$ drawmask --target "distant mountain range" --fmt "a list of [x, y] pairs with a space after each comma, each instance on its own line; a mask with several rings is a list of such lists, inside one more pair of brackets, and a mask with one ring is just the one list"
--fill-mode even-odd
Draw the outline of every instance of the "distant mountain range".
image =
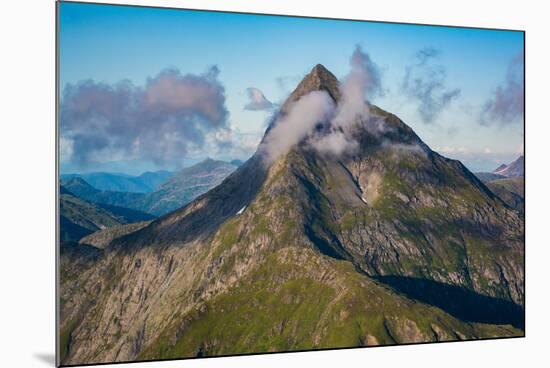
[[[318, 152], [304, 138], [272, 162], [265, 162], [264, 146], [232, 173], [227, 163], [209, 162], [172, 178], [158, 189], [167, 191], [153, 202], [193, 197], [177, 185], [189, 185], [195, 198], [181, 208], [160, 217], [132, 232], [121, 231], [122, 236], [103, 235], [93, 253], [85, 246], [71, 258], [62, 256], [61, 276], [60, 319], [61, 363], [66, 365], [250, 353], [519, 336], [524, 336], [524, 221], [521, 213], [506, 203], [458, 161], [445, 158], [429, 148], [401, 118], [365, 102], [367, 113], [349, 121], [344, 138], [357, 143], [357, 150], [337, 156]], [[322, 65], [316, 65], [281, 107], [281, 114], [289, 113], [301, 99], [324, 90], [335, 105], [343, 98], [338, 79]], [[320, 128], [316, 134], [333, 134]]]
[[522, 155], [515, 160], [509, 164], [503, 164], [491, 172], [476, 172], [475, 175], [481, 180], [485, 182], [498, 179], [517, 177], [524, 177], [524, 156]]
[[63, 183], [75, 178], [80, 178], [98, 190], [123, 192], [144, 193], [154, 192], [160, 185], [173, 175], [173, 173], [168, 171], [156, 171], [154, 172], [146, 172], [138, 176], [133, 176], [116, 173], [109, 173], [101, 172], [78, 174], [65, 174], [61, 175], [61, 182]]
[[508, 205], [523, 214], [524, 212], [525, 201], [524, 188], [524, 156], [522, 155], [509, 164], [502, 164], [492, 172], [479, 172], [475, 174], [482, 181], [499, 197]]
[[83, 237], [96, 231], [123, 224], [141, 221], [152, 220], [154, 216], [134, 210], [113, 206], [107, 206], [90, 202], [76, 196], [64, 187], [61, 187], [60, 194], [60, 201], [61, 241], [66, 242], [74, 242], [79, 240]]
[[[63, 184], [66, 189], [83, 199], [106, 206], [114, 206], [128, 208], [158, 216], [165, 214], [183, 206], [196, 197], [206, 192], [213, 187], [217, 185], [237, 168], [235, 164], [211, 159], [207, 159], [174, 174], [170, 174], [167, 180], [157, 186], [157, 189], [149, 193], [140, 193], [98, 189], [89, 183], [84, 176], [65, 177]], [[141, 178], [148, 177], [151, 173], [146, 173], [139, 176]], [[155, 174], [155, 181], [161, 177]], [[150, 179], [147, 183], [153, 183]]]
[[144, 196], [138, 205], [141, 210], [158, 216], [166, 214], [183, 206], [202, 194], [206, 192], [219, 184], [239, 166], [223, 161], [210, 159], [206, 159], [173, 175], [156, 190]]
[[497, 168], [493, 173], [499, 175], [506, 177], [524, 177], [524, 157], [523, 155], [508, 165], [504, 164]]

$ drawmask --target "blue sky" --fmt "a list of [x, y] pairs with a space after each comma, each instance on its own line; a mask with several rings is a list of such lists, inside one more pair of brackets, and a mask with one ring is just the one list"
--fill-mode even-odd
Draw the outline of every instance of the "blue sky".
[[[519, 32], [345, 21], [129, 7], [60, 3], [60, 82], [62, 97], [67, 84], [75, 85], [84, 79], [111, 86], [122, 80], [128, 80], [138, 87], [146, 85], [148, 78], [153, 78], [167, 68], [178, 69], [181, 74], [204, 75], [213, 64], [220, 70], [217, 79], [225, 89], [227, 126], [250, 143], [262, 136], [265, 123], [273, 111], [250, 111], [243, 108], [249, 102], [246, 89], [252, 87], [259, 89], [271, 102], [280, 103], [314, 65], [320, 62], [340, 78], [348, 73], [350, 56], [358, 44], [378, 66], [382, 77], [383, 96], [374, 97], [372, 102], [397, 115], [415, 130], [426, 143], [446, 156], [460, 159], [473, 170], [489, 170], [501, 162], [512, 161], [522, 151], [523, 123], [521, 117], [500, 122], [497, 114], [488, 114], [480, 125], [480, 118], [488, 101], [495, 98], [495, 92], [499, 87], [506, 92], [508, 71], [512, 62], [523, 51], [523, 34]], [[457, 96], [440, 108], [432, 121], [426, 122], [419, 110], [422, 101], [416, 95], [404, 91], [403, 82], [408, 68], [418, 65], [418, 52], [426, 49], [437, 50], [437, 55], [429, 60], [431, 67], [424, 75], [430, 76], [430, 70], [441, 70], [439, 94], [459, 89]], [[118, 170], [132, 172], [165, 167], [174, 169], [174, 163], [150, 162], [141, 158], [131, 158], [120, 155], [114, 159], [76, 164], [70, 161], [70, 153], [62, 148], [62, 171], [77, 171]], [[189, 150], [182, 162], [186, 165], [207, 156], [225, 159], [246, 157], [249, 153], [242, 151], [211, 152], [206, 144], [203, 149]], [[80, 148], [73, 145], [72, 152]]]

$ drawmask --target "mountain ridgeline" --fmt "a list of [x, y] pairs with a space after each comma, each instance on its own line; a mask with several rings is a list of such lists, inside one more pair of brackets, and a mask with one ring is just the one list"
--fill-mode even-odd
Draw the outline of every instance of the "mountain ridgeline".
[[498, 167], [493, 173], [499, 175], [506, 177], [524, 177], [524, 156], [522, 155], [513, 162], [508, 165], [504, 164]]
[[491, 173], [483, 172], [476, 173], [476, 176], [481, 180], [497, 195], [508, 205], [523, 214], [525, 206], [525, 198], [524, 189], [525, 185], [524, 176], [524, 156], [522, 155], [509, 164], [503, 164], [501, 165]]
[[[337, 156], [320, 153], [303, 141], [273, 162], [266, 164], [263, 144], [254, 155], [212, 189], [198, 196], [185, 206], [132, 231], [101, 244], [90, 257], [88, 247], [80, 259], [73, 255], [61, 261], [61, 348], [63, 364], [93, 363], [246, 353], [457, 340], [523, 335], [524, 275], [524, 221], [521, 213], [508, 205], [458, 161], [450, 160], [434, 152], [398, 117], [370, 104], [368, 117], [358, 119], [347, 134], [358, 143], [358, 150]], [[282, 106], [280, 114], [287, 114], [292, 105], [312, 91], [326, 91], [337, 104], [341, 97], [339, 81], [321, 65], [316, 65]], [[375, 132], [373, 126], [385, 127]]]
[[60, 196], [60, 228], [61, 232], [60, 240], [63, 242], [74, 242], [78, 241], [83, 237], [97, 231], [118, 225], [151, 220], [155, 217], [154, 216], [141, 212], [121, 207], [101, 205], [87, 201], [76, 196], [61, 185]]
[[172, 172], [162, 170], [151, 172], [152, 171], [145, 172], [138, 176], [134, 176], [122, 174], [108, 173], [101, 172], [82, 174], [65, 174], [61, 175], [61, 181], [65, 182], [75, 178], [80, 178], [95, 188], [99, 190], [138, 193], [147, 193], [152, 192], [157, 189], [160, 185], [172, 176]]
[[[164, 215], [183, 206], [199, 195], [204, 193], [221, 182], [226, 177], [236, 169], [238, 164], [209, 159], [207, 159], [190, 167], [184, 169], [176, 173], [160, 172], [164, 173], [159, 177], [159, 171], [154, 174], [155, 180], [155, 190], [146, 193], [129, 191], [107, 190], [102, 190], [86, 181], [87, 175], [75, 176], [66, 176], [63, 182], [64, 187], [76, 195], [86, 200], [106, 206], [112, 206], [123, 207], [158, 216]], [[154, 180], [150, 178], [153, 173], [145, 173], [136, 178], [149, 178], [149, 184]], [[166, 181], [158, 183], [159, 178], [166, 176]], [[93, 178], [98, 175], [87, 174]]]

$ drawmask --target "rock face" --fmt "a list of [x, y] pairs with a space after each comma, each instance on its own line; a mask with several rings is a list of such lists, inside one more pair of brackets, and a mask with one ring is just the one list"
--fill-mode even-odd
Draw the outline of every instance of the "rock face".
[[[218, 185], [182, 208], [140, 229], [115, 239], [99, 253], [84, 252], [81, 259], [73, 252], [61, 261], [61, 356], [63, 364], [74, 364], [324, 348], [467, 339], [523, 335], [524, 224], [521, 215], [496, 196], [458, 161], [448, 160], [429, 149], [414, 132], [397, 117], [371, 105], [368, 119], [358, 120], [351, 133], [360, 146], [358, 152], [338, 157], [319, 154], [306, 144], [299, 144], [269, 166], [262, 161], [261, 150]], [[282, 108], [283, 112], [309, 91], [326, 90], [337, 102], [339, 98], [338, 80], [320, 64], [302, 81]], [[372, 131], [373, 123], [384, 126], [382, 133]]]
[[283, 105], [281, 109], [283, 113], [287, 112], [290, 107], [301, 97], [312, 91], [326, 91], [334, 101], [339, 101], [341, 94], [339, 87], [339, 83], [335, 76], [322, 65], [318, 63], [311, 71], [299, 84]]

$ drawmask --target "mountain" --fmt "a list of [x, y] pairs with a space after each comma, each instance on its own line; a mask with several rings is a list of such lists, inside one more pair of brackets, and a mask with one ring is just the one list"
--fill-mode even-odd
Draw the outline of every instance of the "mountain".
[[[107, 206], [113, 206], [124, 207], [159, 216], [163, 215], [181, 207], [218, 184], [226, 177], [236, 169], [235, 165], [222, 161], [206, 159], [173, 175], [153, 192], [149, 193], [130, 193], [96, 189], [83, 179], [78, 177], [70, 179], [64, 182], [64, 186], [70, 191], [87, 200]], [[146, 172], [141, 176], [147, 176]]]
[[148, 225], [151, 221], [144, 221], [140, 222], [137, 222], [125, 224], [117, 225], [93, 232], [92, 234], [83, 237], [79, 240], [79, 244], [89, 245], [99, 249], [103, 249], [110, 244], [113, 240], [132, 232], [136, 231]]
[[524, 195], [524, 157], [523, 155], [508, 165], [504, 164], [500, 165], [494, 172], [490, 173], [484, 172], [474, 174], [487, 185], [493, 193], [494, 193], [509, 206], [517, 210], [522, 214], [524, 213], [525, 202]]
[[106, 191], [126, 192], [137, 193], [147, 193], [156, 190], [160, 184], [167, 180], [172, 174], [170, 171], [157, 171], [155, 172], [146, 172], [138, 176], [132, 176], [123, 174], [98, 172], [94, 173], [76, 174], [65, 174], [61, 175], [61, 181], [64, 183], [71, 179], [78, 178], [82, 179], [96, 189]]
[[511, 207], [518, 210], [523, 214], [525, 205], [524, 184], [524, 177], [513, 177], [511, 178], [498, 179], [487, 182], [487, 186], [507, 204]]
[[123, 207], [103, 204], [98, 204], [98, 206], [108, 211], [114, 215], [118, 218], [124, 223], [132, 223], [145, 221], [149, 221], [155, 218], [155, 216], [141, 211]]
[[507, 165], [504, 164], [498, 167], [493, 173], [496, 174], [501, 175], [505, 177], [520, 177], [524, 176], [524, 156], [522, 155], [515, 160], [511, 163]]
[[[62, 260], [61, 271], [73, 275], [77, 263], [80, 275], [60, 279], [62, 364], [89, 363], [360, 346], [512, 336], [523, 336], [524, 298], [524, 222], [519, 213], [508, 206], [460, 162], [448, 159], [431, 150], [410, 128], [396, 116], [370, 104], [368, 115], [353, 121], [346, 137], [358, 143], [356, 151], [337, 156], [319, 153], [304, 139], [271, 163], [265, 160], [266, 138], [256, 154], [216, 186], [182, 208], [157, 219], [141, 229], [115, 239], [91, 262]], [[338, 81], [323, 65], [316, 65], [281, 107], [280, 116], [288, 115], [301, 98], [315, 91], [326, 91], [337, 104], [342, 97]]]
[[165, 182], [154, 192], [145, 196], [140, 203], [140, 207], [147, 212], [157, 215], [162, 215], [177, 209], [188, 203], [198, 196], [206, 192], [220, 183], [237, 168], [231, 163], [209, 159], [207, 159], [190, 167], [185, 168], [173, 176]]
[[64, 188], [79, 197], [88, 201], [102, 205], [120, 207], [141, 211], [140, 207], [134, 205], [143, 199], [145, 195], [144, 193], [133, 193], [101, 190], [97, 189], [80, 177], [75, 177], [73, 178], [62, 181]]
[[488, 182], [509, 177], [524, 177], [524, 156], [522, 155], [513, 162], [509, 164], [502, 164], [496, 169], [492, 172], [480, 172], [474, 173], [478, 178], [484, 182]]
[[475, 174], [481, 181], [485, 183], [489, 182], [493, 180], [502, 179], [506, 178], [505, 176], [493, 173], [485, 172], [476, 172]]
[[61, 241], [65, 242], [70, 241], [77, 241], [81, 238], [95, 231], [123, 223], [120, 218], [97, 205], [83, 200], [71, 194], [62, 187], [60, 198], [60, 219]]
[[152, 172], [148, 171], [143, 173], [137, 177], [140, 181], [142, 183], [149, 188], [148, 192], [152, 192], [158, 189], [160, 185], [174, 175], [174, 172], [167, 171], [163, 170], [159, 170], [161, 171], [156, 171]]
[[[96, 231], [123, 224], [152, 220], [154, 216], [138, 211], [121, 207], [93, 203], [80, 198], [63, 186], [60, 186], [60, 213], [61, 219], [60, 228], [62, 241], [77, 241], [83, 237]], [[83, 179], [76, 178], [78, 182]]]

